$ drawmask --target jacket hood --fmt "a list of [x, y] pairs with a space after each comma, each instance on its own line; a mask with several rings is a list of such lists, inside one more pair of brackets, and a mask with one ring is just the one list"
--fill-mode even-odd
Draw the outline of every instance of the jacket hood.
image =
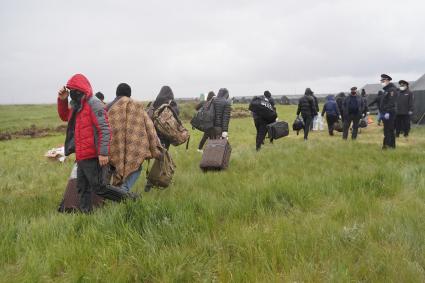
[[267, 98], [271, 98], [271, 94], [268, 90], [264, 92], [264, 96]]
[[217, 96], [218, 98], [222, 98], [222, 97], [226, 99], [230, 98], [229, 97], [229, 93], [227, 89], [225, 88], [221, 88], [218, 93]]
[[67, 88], [71, 89], [75, 89], [80, 91], [84, 93], [87, 97], [91, 97], [93, 95], [92, 88], [89, 81], [88, 80], [84, 75], [80, 74], [75, 74], [75, 75], [71, 77], [68, 81], [66, 85]]
[[208, 94], [207, 99], [207, 101], [210, 101], [215, 95], [216, 94], [212, 91], [211, 90]]
[[160, 91], [154, 103], [153, 102], [153, 106], [155, 109], [159, 107], [163, 104], [167, 103], [172, 100], [174, 100], [174, 96], [173, 92], [169, 86], [163, 86]]
[[313, 95], [313, 92], [310, 88], [306, 88], [305, 93], [305, 95]]
[[327, 101], [334, 101], [335, 99], [336, 98], [332, 95], [328, 95], [326, 98]]

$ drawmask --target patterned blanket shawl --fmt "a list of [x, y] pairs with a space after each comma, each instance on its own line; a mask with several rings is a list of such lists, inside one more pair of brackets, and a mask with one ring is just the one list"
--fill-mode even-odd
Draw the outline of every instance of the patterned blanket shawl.
[[145, 159], [159, 158], [161, 154], [160, 149], [160, 144], [153, 123], [146, 113], [144, 109], [143, 103], [135, 101], [127, 97], [122, 97], [108, 110], [109, 121], [112, 131], [112, 139], [110, 145], [110, 164], [115, 167], [116, 171], [113, 180], [114, 185], [121, 184], [124, 179], [131, 173], [139, 169]]

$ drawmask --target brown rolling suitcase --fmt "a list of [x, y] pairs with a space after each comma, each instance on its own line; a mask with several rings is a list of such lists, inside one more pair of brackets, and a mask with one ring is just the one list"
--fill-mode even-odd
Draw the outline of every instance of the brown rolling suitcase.
[[231, 152], [231, 147], [227, 139], [209, 139], [205, 147], [200, 164], [200, 168], [205, 171], [210, 170], [222, 170], [227, 168], [229, 164]]
[[[75, 164], [71, 173], [64, 195], [63, 199], [59, 206], [58, 211], [61, 212], [75, 212], [79, 211], [80, 197], [78, 193], [77, 184], [77, 180], [76, 175], [77, 165]], [[98, 207], [104, 205], [104, 198], [92, 192], [92, 203], [93, 207]]]

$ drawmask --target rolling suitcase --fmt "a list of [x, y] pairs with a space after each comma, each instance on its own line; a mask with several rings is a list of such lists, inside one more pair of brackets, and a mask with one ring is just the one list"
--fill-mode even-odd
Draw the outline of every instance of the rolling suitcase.
[[271, 140], [280, 139], [278, 138], [284, 137], [289, 135], [289, 127], [287, 122], [282, 121], [278, 121], [267, 125], [267, 129], [268, 135]]
[[[78, 212], [80, 208], [79, 206], [80, 202], [80, 195], [78, 194], [77, 183], [77, 165], [76, 162], [72, 170], [71, 175], [68, 181], [66, 189], [64, 194], [63, 199], [60, 204], [58, 210], [60, 212]], [[92, 192], [92, 203], [93, 207], [98, 207], [104, 205], [104, 198]]]
[[213, 170], [222, 170], [227, 168], [229, 164], [231, 152], [231, 147], [227, 139], [209, 139], [204, 150], [200, 164], [200, 168], [204, 171]]

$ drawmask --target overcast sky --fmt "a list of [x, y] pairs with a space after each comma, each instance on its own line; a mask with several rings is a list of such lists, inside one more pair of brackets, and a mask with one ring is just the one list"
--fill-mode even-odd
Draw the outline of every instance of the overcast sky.
[[381, 73], [388, 73], [395, 79], [415, 80], [425, 72], [425, 0], [392, 1], [388, 0], [310, 0], [246, 1], [242, 0], [118, 1], [97, 0], [82, 1], [41, 0], [37, 1], [1, 0], [0, 5], [0, 51], [2, 55], [0, 69], [0, 104], [21, 103], [55, 103], [58, 89], [75, 73], [83, 73], [88, 77], [95, 91], [102, 91], [108, 101], [114, 98], [117, 84], [127, 82], [132, 88], [134, 98], [142, 100], [154, 99], [162, 85], [169, 85], [177, 97], [196, 97], [201, 93], [227, 86], [231, 96], [245, 96], [258, 94], [268, 89], [275, 95], [301, 93], [308, 86], [318, 93], [346, 91], [351, 87], [377, 82]]

